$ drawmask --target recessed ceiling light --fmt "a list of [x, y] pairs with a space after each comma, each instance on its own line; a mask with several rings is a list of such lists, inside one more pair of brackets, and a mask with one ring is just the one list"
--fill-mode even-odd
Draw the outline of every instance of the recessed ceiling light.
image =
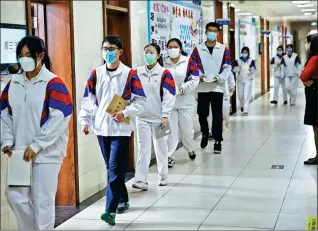
[[301, 4], [310, 3], [310, 1], [292, 1], [293, 4]]
[[239, 9], [235, 9], [236, 12], [239, 12], [241, 10]]
[[311, 7], [315, 6], [312, 4], [305, 4], [303, 5], [297, 5], [298, 8], [302, 8]]
[[313, 14], [311, 13], [304, 13], [305, 16], [309, 16]]
[[301, 9], [302, 12], [312, 12], [316, 11], [316, 9]]
[[248, 15], [252, 15], [252, 13], [239, 13], [238, 16]]

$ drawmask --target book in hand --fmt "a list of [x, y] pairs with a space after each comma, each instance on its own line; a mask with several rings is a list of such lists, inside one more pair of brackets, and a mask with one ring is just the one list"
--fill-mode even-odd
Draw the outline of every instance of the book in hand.
[[8, 160], [7, 177], [7, 185], [10, 187], [29, 187], [31, 186], [32, 174], [32, 161], [28, 162], [27, 162], [23, 159], [25, 151], [17, 150], [13, 150], [12, 153], [11, 158], [10, 156]]
[[172, 133], [171, 132], [171, 131], [169, 123], [164, 127], [163, 127], [161, 123], [157, 125], [154, 125], [155, 138], [158, 139], [162, 138]]
[[208, 79], [205, 77], [201, 80], [204, 82], [209, 83], [217, 82], [217, 79], [216, 78]]
[[[110, 114], [110, 115], [114, 115], [116, 113], [125, 109], [125, 107], [129, 105], [129, 103], [124, 99], [120, 96], [116, 94], [115, 94], [111, 102], [106, 110], [106, 112]], [[130, 124], [130, 118], [124, 118], [122, 122], [128, 124]]]

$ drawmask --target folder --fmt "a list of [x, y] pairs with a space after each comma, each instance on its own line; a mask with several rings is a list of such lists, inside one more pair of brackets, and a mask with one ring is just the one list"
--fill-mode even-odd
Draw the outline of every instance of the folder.
[[169, 123], [166, 125], [168, 126], [162, 127], [162, 124], [161, 123], [157, 125], [154, 125], [155, 138], [158, 139], [162, 138], [169, 135], [170, 133], [171, 135], [171, 131]]
[[[107, 109], [106, 108], [106, 112], [110, 114], [111, 115], [115, 114], [117, 112], [122, 111], [126, 108], [125, 107], [129, 105], [129, 103], [124, 99], [120, 96], [116, 94], [115, 94]], [[130, 124], [130, 118], [124, 118], [122, 122], [127, 123], [125, 124]]]
[[28, 162], [24, 161], [23, 157], [25, 151], [18, 150], [14, 150], [11, 152], [13, 152], [11, 156], [8, 160], [7, 177], [7, 185], [10, 187], [29, 187], [31, 186], [32, 176], [32, 161]]

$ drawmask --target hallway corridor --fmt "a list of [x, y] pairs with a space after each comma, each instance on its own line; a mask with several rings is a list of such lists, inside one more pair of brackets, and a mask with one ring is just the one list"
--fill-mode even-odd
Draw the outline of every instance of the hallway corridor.
[[[312, 128], [307, 126], [303, 125], [304, 101], [303, 87], [299, 87], [298, 100], [295, 107], [285, 106], [281, 102], [276, 106], [270, 105], [271, 93], [259, 98], [251, 104], [249, 116], [244, 118], [239, 114], [231, 117], [230, 130], [226, 132], [222, 155], [212, 155], [213, 144], [211, 142], [206, 150], [199, 149], [200, 138], [196, 139], [197, 157], [195, 161], [190, 161], [186, 152], [183, 148], [179, 149], [176, 154], [176, 166], [169, 170], [168, 186], [158, 188], [157, 183], [156, 166], [151, 167], [148, 180], [149, 184], [149, 192], [139, 192], [131, 188], [134, 178], [126, 183], [129, 191], [131, 208], [123, 214], [116, 216], [116, 224], [113, 228], [99, 219], [104, 210], [105, 197], [56, 228], [63, 230], [73, 229], [100, 230], [104, 229], [151, 230], [173, 229], [186, 230], [222, 230], [237, 229], [246, 230], [250, 229], [305, 230], [307, 216], [317, 216], [317, 166], [304, 166], [303, 161], [314, 156], [315, 152]], [[271, 169], [273, 165], [283, 165], [284, 169]]]

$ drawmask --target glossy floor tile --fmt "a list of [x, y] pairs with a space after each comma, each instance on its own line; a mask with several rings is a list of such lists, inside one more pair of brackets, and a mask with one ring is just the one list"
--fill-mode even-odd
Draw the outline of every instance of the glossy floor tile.
[[[189, 160], [186, 150], [182, 148], [175, 153], [176, 166], [169, 170], [168, 185], [164, 187], [158, 187], [157, 166], [152, 166], [149, 170], [148, 182], [150, 189], [146, 192], [132, 189], [133, 179], [126, 183], [130, 199], [131, 208], [123, 214], [116, 216], [117, 226], [111, 227], [100, 220], [100, 216], [105, 209], [105, 198], [101, 199], [58, 227], [59, 230], [75, 229], [106, 230], [114, 229], [141, 230], [263, 230], [304, 230], [308, 216], [317, 216], [317, 166], [304, 166], [303, 161], [315, 155], [315, 149], [312, 128], [303, 125], [304, 99], [301, 93], [298, 98], [296, 107], [292, 108], [282, 105], [273, 106], [268, 103], [272, 95], [268, 94], [251, 103], [249, 117], [242, 117], [239, 113], [232, 116], [229, 130], [225, 131], [222, 155], [213, 155], [213, 141], [204, 150], [200, 150], [200, 138], [195, 140], [197, 158], [193, 161]], [[282, 165], [283, 169], [272, 169], [272, 165]]]

